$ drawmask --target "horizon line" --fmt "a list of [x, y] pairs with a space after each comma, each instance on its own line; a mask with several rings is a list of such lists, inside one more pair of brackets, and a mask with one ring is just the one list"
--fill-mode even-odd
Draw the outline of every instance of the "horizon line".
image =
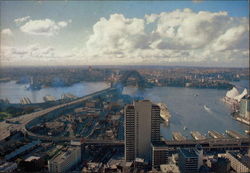
[[223, 69], [228, 68], [233, 69], [231, 68], [238, 69], [243, 69], [248, 68], [249, 70], [249, 66], [244, 67], [232, 66], [224, 67], [226, 66], [207, 66], [185, 65], [96, 65], [92, 64], [94, 65], [32, 65], [34, 66], [28, 65], [22, 65], [18, 66], [12, 65], [14, 66], [10, 65], [12, 66], [5, 65], [7, 66], [0, 65], [1, 68], [21, 68], [44, 67], [91, 67], [89, 66], [94, 67], [149, 67], [153, 68], [157, 67], [161, 68], [165, 67], [176, 68], [225, 68]]

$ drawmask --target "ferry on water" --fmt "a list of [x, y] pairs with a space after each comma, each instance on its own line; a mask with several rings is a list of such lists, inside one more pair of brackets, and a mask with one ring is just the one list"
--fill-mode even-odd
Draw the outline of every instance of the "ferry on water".
[[160, 115], [161, 117], [167, 125], [169, 124], [169, 120], [171, 116], [166, 105], [167, 104], [161, 103], [156, 104], [160, 107]]
[[245, 133], [249, 135], [250, 135], [250, 130], [245, 130]]
[[211, 113], [212, 112], [210, 108], [206, 105], [203, 106], [206, 111]]

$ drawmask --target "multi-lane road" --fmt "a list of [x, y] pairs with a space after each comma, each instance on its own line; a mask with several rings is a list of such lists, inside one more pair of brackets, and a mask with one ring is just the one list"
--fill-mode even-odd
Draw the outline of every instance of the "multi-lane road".
[[115, 90], [115, 88], [108, 88], [91, 94], [80, 98], [73, 101], [55, 106], [49, 108], [36, 112], [19, 116], [14, 118], [9, 119], [6, 121], [0, 122], [0, 141], [4, 139], [9, 136], [11, 131], [20, 130], [26, 129], [25, 128], [26, 124], [27, 124], [32, 120], [39, 117], [44, 115], [48, 113], [59, 109], [65, 107], [69, 106], [85, 101], [94, 97], [98, 95], [104, 94]]

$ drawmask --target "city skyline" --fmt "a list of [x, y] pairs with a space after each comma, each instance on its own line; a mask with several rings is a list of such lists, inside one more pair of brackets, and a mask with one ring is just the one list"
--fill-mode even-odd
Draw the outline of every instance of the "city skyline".
[[200, 66], [223, 67], [248, 67], [249, 56], [248, 43], [249, 28], [248, 7], [248, 1], [221, 1], [217, 2], [209, 1], [181, 1], [177, 2], [167, 1], [161, 1], [157, 2], [149, 1], [136, 2], [118, 1], [96, 1], [92, 2], [66, 1], [51, 2], [47, 1], [26, 1], [22, 2], [18, 1], [12, 2], [4, 0], [1, 4], [1, 66], [10, 66], [83, 65], [151, 65], [174, 66]]

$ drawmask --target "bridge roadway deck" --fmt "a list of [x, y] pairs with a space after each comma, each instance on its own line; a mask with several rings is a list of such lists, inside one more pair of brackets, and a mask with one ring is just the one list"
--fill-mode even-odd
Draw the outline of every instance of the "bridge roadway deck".
[[89, 99], [98, 95], [103, 94], [111, 91], [116, 89], [114, 88], [108, 88], [103, 90], [102, 90], [82, 97], [70, 102], [62, 104], [45, 109], [40, 111], [28, 114], [22, 115], [18, 117], [9, 119], [8, 120], [12, 122], [18, 122], [18, 124], [10, 123], [6, 123], [5, 121], [1, 122], [0, 123], [0, 141], [9, 136], [10, 132], [11, 131], [20, 130], [24, 129], [25, 125], [31, 121], [32, 120], [48, 113], [61, 108], [75, 104], [79, 103], [80, 102], [85, 101]]

